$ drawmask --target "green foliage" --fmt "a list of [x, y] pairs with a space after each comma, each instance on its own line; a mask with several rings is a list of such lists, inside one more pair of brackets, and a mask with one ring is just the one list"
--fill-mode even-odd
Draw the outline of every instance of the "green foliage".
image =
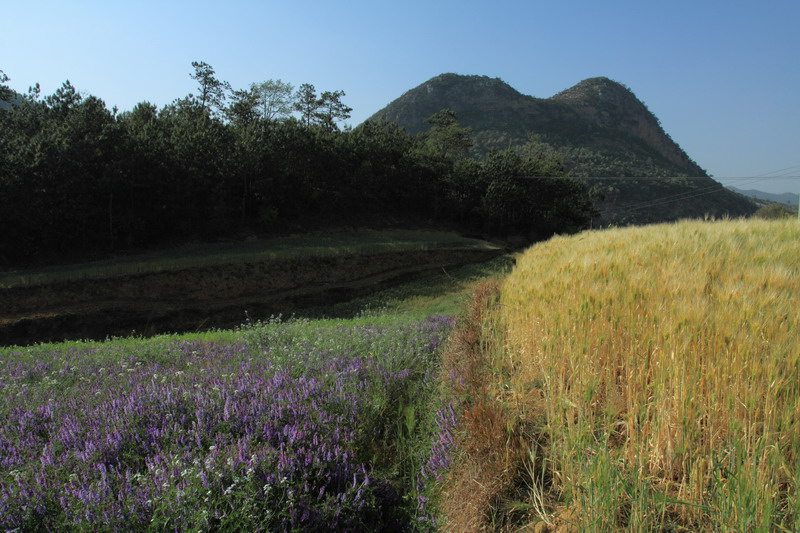
[[230, 121], [235, 124], [242, 126], [249, 126], [254, 124], [258, 121], [259, 113], [260, 97], [256, 89], [251, 87], [249, 90], [234, 90], [231, 94], [231, 104], [225, 109], [225, 113]]
[[193, 61], [192, 66], [196, 71], [189, 76], [198, 83], [198, 89], [199, 93], [196, 98], [200, 108], [209, 113], [221, 110], [226, 97], [226, 92], [230, 90], [230, 85], [226, 82], [221, 81], [216, 78], [214, 69], [208, 63]]
[[[92, 96], [83, 97], [67, 82], [42, 103], [28, 99], [10, 110], [3, 122], [9, 136], [6, 147], [2, 154], [5, 172], [0, 184], [3, 188], [2, 241], [13, 253], [14, 248], [21, 245], [34, 253], [43, 249], [63, 251], [74, 243], [81, 247], [91, 242], [107, 244], [111, 225], [110, 202], [119, 175], [118, 162], [120, 143], [119, 129], [115, 118], [100, 99]], [[71, 242], [60, 239], [65, 234], [71, 235]]]
[[5, 101], [9, 101], [14, 95], [13, 91], [6, 85], [10, 78], [0, 69], [0, 100]]
[[295, 96], [294, 109], [300, 113], [302, 122], [308, 127], [315, 125], [319, 126], [329, 131], [337, 130], [336, 122], [349, 118], [352, 110], [341, 101], [341, 97], [345, 95], [344, 91], [324, 91], [318, 98], [314, 85], [306, 83], [301, 85]]
[[352, 109], [341, 102], [341, 98], [345, 95], [344, 91], [326, 91], [322, 93], [318, 102], [318, 111], [315, 117], [320, 125], [330, 130], [336, 129], [336, 121], [345, 120], [350, 117], [350, 113]]
[[307, 126], [311, 125], [319, 108], [319, 102], [314, 85], [308, 83], [304, 83], [299, 88], [295, 96], [294, 110], [300, 113], [302, 122]]
[[455, 112], [449, 109], [442, 110], [425, 120], [431, 125], [431, 129], [423, 136], [426, 147], [435, 155], [448, 159], [463, 158], [473, 144], [470, 135], [470, 130], [460, 126]]
[[548, 237], [554, 233], [574, 231], [583, 227], [594, 213], [587, 189], [584, 184], [566, 177], [562, 159], [545, 145], [533, 141], [518, 150], [508, 149], [501, 152], [493, 151], [480, 162], [472, 160], [459, 161], [454, 167], [448, 183], [449, 203], [462, 221], [480, 221], [486, 231], [502, 235], [520, 234], [535, 240]]
[[261, 115], [261, 119], [267, 122], [287, 118], [292, 112], [294, 103], [293, 86], [289, 83], [278, 80], [269, 80], [256, 84], [251, 84], [251, 90], [256, 94]]
[[[290, 84], [272, 80], [234, 91], [205, 62], [194, 62], [191, 77], [198, 82], [198, 94], [180, 98], [160, 109], [146, 101], [121, 114], [108, 110], [98, 97], [80, 94], [68, 81], [52, 95], [41, 97], [38, 86], [0, 117], [0, 264], [7, 268], [77, 260], [189, 241], [205, 241], [256, 234], [266, 235], [322, 226], [362, 224], [362, 220], [416, 219], [456, 225], [466, 230], [529, 234], [535, 226], [537, 238], [581, 225], [581, 215], [564, 216], [564, 205], [576, 212], [587, 207], [577, 186], [517, 183], [519, 174], [556, 174], [562, 166], [549, 151], [491, 157], [484, 162], [465, 159], [471, 140], [469, 130], [460, 126], [453, 111], [444, 110], [431, 116], [432, 130], [416, 137], [394, 124], [373, 121], [341, 132], [336, 123], [348, 117], [351, 109], [342, 102], [344, 91], [324, 91], [319, 97], [312, 84], [302, 84], [292, 101]], [[285, 118], [291, 103], [300, 119]]]
[[785, 218], [796, 215], [796, 213], [792, 213], [791, 209], [786, 205], [775, 203], [771, 203], [761, 207], [752, 215], [757, 218], [770, 219], [776, 219]]

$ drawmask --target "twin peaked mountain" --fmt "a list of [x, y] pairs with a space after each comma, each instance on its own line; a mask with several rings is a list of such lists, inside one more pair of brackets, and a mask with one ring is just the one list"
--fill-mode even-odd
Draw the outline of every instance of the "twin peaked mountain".
[[442, 74], [408, 91], [368, 119], [394, 121], [413, 134], [428, 130], [427, 118], [444, 108], [454, 110], [461, 124], [471, 129], [475, 156], [522, 145], [532, 140], [549, 145], [562, 154], [568, 171], [575, 177], [593, 177], [626, 178], [588, 181], [600, 199], [598, 206], [603, 214], [599, 223], [643, 223], [702, 216], [740, 216], [752, 213], [757, 207], [752, 201], [725, 189], [711, 178], [663, 130], [658, 120], [627, 87], [606, 78], [590, 78], [547, 99], [523, 95], [500, 79], [478, 76]]

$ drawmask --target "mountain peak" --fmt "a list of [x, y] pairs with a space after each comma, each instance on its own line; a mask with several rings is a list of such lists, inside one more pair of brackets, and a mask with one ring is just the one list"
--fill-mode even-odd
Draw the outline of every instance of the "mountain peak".
[[520, 93], [499, 78], [491, 78], [487, 76], [446, 73], [434, 77], [410, 90], [368, 119], [373, 121], [382, 120], [397, 122], [412, 133], [418, 133], [429, 128], [426, 119], [444, 108], [449, 108], [456, 112], [462, 124], [480, 120], [480, 116], [487, 113], [499, 113], [504, 116], [509, 110], [509, 105], [513, 108], [532, 98]]
[[430, 79], [420, 86], [429, 86], [472, 85], [478, 87], [490, 88], [495, 87], [502, 87], [512, 89], [511, 87], [499, 78], [493, 78], [483, 75], [468, 75], [453, 73], [444, 73]]
[[435, 92], [446, 98], [467, 98], [480, 101], [495, 99], [514, 99], [524, 96], [500, 79], [477, 75], [465, 75], [450, 73], [445, 73], [431, 79], [409, 92], [421, 91], [429, 95]]
[[612, 102], [630, 99], [638, 101], [636, 97], [628, 87], [620, 83], [605, 77], [595, 77], [583, 80], [572, 87], [564, 90], [551, 97], [551, 100], [568, 102], [572, 103], [607, 102]]

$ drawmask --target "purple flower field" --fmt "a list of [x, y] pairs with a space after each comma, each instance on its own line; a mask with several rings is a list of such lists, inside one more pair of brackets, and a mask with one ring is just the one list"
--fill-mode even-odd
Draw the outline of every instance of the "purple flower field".
[[383, 531], [432, 530], [435, 526], [426, 506], [430, 488], [448, 465], [455, 414], [438, 393], [438, 350], [453, 322], [437, 316], [423, 321], [403, 321], [378, 325], [325, 324], [306, 321], [271, 322], [247, 327], [224, 341], [166, 339], [160, 342], [128, 341], [0, 350], [0, 530], [73, 531]]

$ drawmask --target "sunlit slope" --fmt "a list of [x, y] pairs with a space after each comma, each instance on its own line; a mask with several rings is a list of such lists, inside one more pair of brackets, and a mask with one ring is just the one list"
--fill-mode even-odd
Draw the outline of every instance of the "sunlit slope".
[[705, 529], [767, 527], [795, 528], [800, 524], [798, 496], [800, 469], [800, 224], [794, 221], [751, 221], [693, 222], [586, 233], [574, 237], [556, 238], [527, 250], [502, 286], [499, 313], [503, 329], [510, 405], [525, 420], [539, 424], [549, 461], [544, 462], [552, 479], [551, 494], [582, 517], [584, 527], [654, 528], [671, 520]]

